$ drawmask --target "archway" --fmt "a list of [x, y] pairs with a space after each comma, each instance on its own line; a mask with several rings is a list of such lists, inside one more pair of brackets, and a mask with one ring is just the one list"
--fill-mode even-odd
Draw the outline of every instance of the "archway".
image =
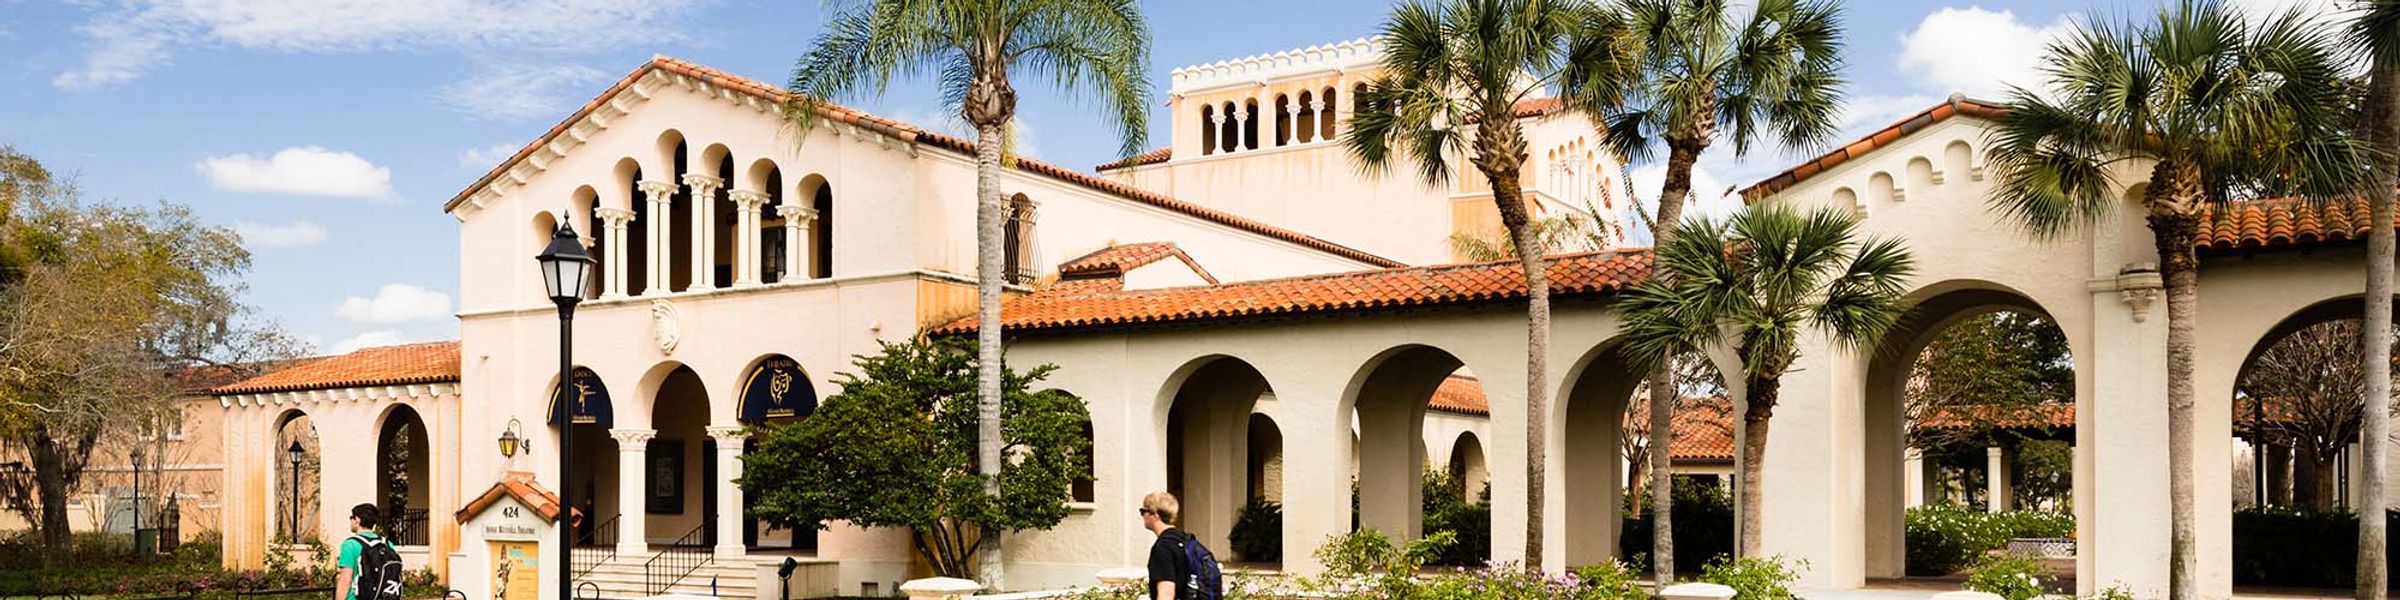
[[687, 366], [676, 365], [658, 378], [652, 399], [651, 420], [657, 436], [649, 441], [643, 458], [645, 531], [654, 546], [705, 548], [715, 545], [715, 529], [717, 485], [714, 441], [705, 431], [711, 422], [709, 395], [697, 373]]
[[1461, 485], [1461, 501], [1474, 501], [1488, 491], [1489, 483], [1488, 464], [1481, 443], [1473, 432], [1460, 433], [1453, 444], [1446, 469], [1450, 477]]
[[[2365, 386], [2361, 348], [2363, 298], [2353, 296], [2320, 302], [2297, 311], [2268, 329], [2250, 348], [2235, 379], [2232, 407], [2234, 447], [2232, 560], [2235, 585], [2348, 588], [2354, 585], [2354, 564], [2344, 544], [2310, 539], [2316, 536], [2348, 538], [2356, 534], [2355, 515], [2364, 478], [2371, 477], [2360, 460]], [[2304, 528], [2316, 533], [2296, 537], [2293, 531]]]
[[430, 448], [425, 425], [414, 408], [404, 404], [392, 406], [378, 429], [374, 494], [387, 521], [385, 529], [397, 546], [424, 546], [429, 540], [428, 521], [432, 480], [429, 470]]
[[1954, 282], [1929, 288], [1876, 347], [1864, 384], [1867, 576], [1880, 578], [1950, 575], [1987, 549], [1967, 548], [1964, 555], [1907, 551], [1909, 511], [1954, 511], [1962, 514], [2007, 512], [2021, 508], [2044, 511], [2048, 518], [2014, 520], [2054, 524], [2011, 533], [2011, 537], [2073, 537], [2071, 504], [2074, 493], [2075, 366], [2066, 335], [2036, 301], [2003, 286], [1981, 282]]
[[1488, 504], [1428, 502], [1425, 496], [1426, 474], [1436, 466], [1430, 464], [1425, 431], [1428, 411], [1444, 387], [1479, 400], [1483, 397], [1480, 384], [1457, 356], [1433, 346], [1411, 345], [1388, 350], [1369, 362], [1349, 388], [1355, 391], [1347, 404], [1358, 429], [1357, 520], [1359, 528], [1376, 530], [1402, 542], [1424, 536], [1430, 509], [1448, 514], [1434, 515], [1442, 526], [1459, 534], [1459, 542], [1435, 562], [1447, 564], [1479, 563], [1490, 558], [1490, 530]]
[[315, 425], [308, 413], [295, 409], [280, 414], [275, 422], [269, 456], [273, 457], [275, 477], [268, 483], [275, 511], [268, 519], [277, 525], [273, 528], [273, 539], [282, 544], [302, 544], [322, 537], [322, 479], [323, 453]]
[[[613, 400], [607, 387], [595, 371], [579, 366], [572, 370], [571, 385], [564, 388], [554, 383], [550, 386], [547, 425], [556, 428], [566, 421], [573, 429], [573, 464], [577, 466], [565, 492], [568, 503], [587, 517], [577, 525], [577, 546], [613, 546], [619, 542], [616, 533], [625, 508], [619, 502], [619, 453], [611, 434], [614, 424]], [[556, 411], [563, 404], [571, 407], [571, 418]], [[562, 400], [561, 393], [570, 395]]]
[[[783, 427], [797, 424], [812, 414], [820, 402], [812, 381], [798, 362], [779, 353], [759, 359], [742, 377], [737, 399], [737, 416], [742, 424], [754, 427]], [[742, 542], [748, 548], [777, 548], [813, 553], [818, 550], [818, 532], [815, 528], [782, 529], [757, 519], [743, 519]], [[755, 505], [758, 495], [744, 493], [743, 498], [744, 513], [748, 514]], [[744, 455], [754, 451], [756, 439], [745, 439]]]
[[1207, 358], [1184, 370], [1187, 374], [1165, 391], [1169, 402], [1164, 430], [1167, 490], [1178, 497], [1181, 504], [1180, 526], [1214, 548], [1231, 548], [1230, 537], [1239, 508], [1248, 501], [1249, 484], [1247, 465], [1250, 417], [1260, 406], [1273, 404], [1273, 390], [1257, 369], [1241, 359], [1221, 356]]

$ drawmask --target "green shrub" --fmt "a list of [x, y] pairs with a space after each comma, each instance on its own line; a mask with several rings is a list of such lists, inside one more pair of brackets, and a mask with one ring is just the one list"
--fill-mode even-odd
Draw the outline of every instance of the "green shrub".
[[1489, 560], [1491, 545], [1490, 507], [1487, 488], [1480, 493], [1478, 502], [1465, 501], [1464, 483], [1456, 480], [1441, 470], [1428, 469], [1423, 472], [1421, 483], [1423, 517], [1422, 529], [1427, 536], [1447, 532], [1456, 539], [1426, 564], [1453, 566], [1480, 566]]
[[2072, 515], [2040, 511], [2017, 511], [1994, 514], [1954, 505], [1938, 504], [1909, 508], [1905, 515], [1906, 571], [1911, 576], [1939, 576], [1957, 572], [1991, 551], [2004, 549], [2010, 540], [2020, 538], [2061, 538], [2074, 536], [2074, 521]]
[[[1586, 567], [1558, 578], [1510, 564], [1491, 565], [1487, 568], [1424, 569], [1425, 561], [1440, 555], [1454, 541], [1448, 532], [1441, 532], [1400, 547], [1376, 531], [1369, 529], [1333, 537], [1314, 553], [1328, 568], [1324, 576], [1300, 581], [1301, 590], [1325, 596], [1441, 600], [1637, 600], [1647, 598], [1626, 566], [1616, 563]], [[1287, 590], [1271, 590], [1261, 586], [1245, 586], [1238, 592], [1228, 583], [1228, 598], [1296, 597]]]
[[[2352, 587], [2355, 578], [2356, 548], [2353, 543], [2328, 543], [2328, 540], [2357, 540], [2357, 516], [2346, 512], [2322, 512], [2290, 507], [2243, 508], [2233, 514], [2232, 565], [2235, 584], [2299, 587]], [[2389, 513], [2387, 517], [2387, 530], [2400, 522]], [[2386, 559], [2400, 559], [2400, 554]]]
[[[1675, 562], [1679, 570], [1689, 573], [1700, 566], [1732, 554], [1735, 522], [1732, 498], [1724, 486], [1700, 484], [1685, 477], [1676, 477], [1672, 491], [1673, 505]], [[1641, 517], [1626, 519], [1619, 539], [1620, 556], [1648, 557], [1653, 547], [1653, 511], [1645, 511]], [[1636, 565], [1645, 565], [1650, 561], [1638, 560]]]
[[1798, 600], [1789, 586], [1798, 579], [1800, 570], [1806, 569], [1806, 561], [1794, 563], [1778, 557], [1722, 557], [1707, 564], [1703, 569], [1701, 581], [1728, 586], [1735, 591], [1735, 600]]
[[1986, 557], [1975, 565], [1963, 586], [1965, 590], [1995, 594], [2007, 600], [2031, 600], [2046, 593], [2048, 584], [2052, 581], [2052, 576], [2042, 559], [2027, 554], [2003, 553]]
[[1229, 537], [1231, 549], [1240, 560], [1250, 562], [1276, 562], [1281, 560], [1283, 533], [1281, 504], [1260, 498], [1252, 498], [1238, 513]]
[[1607, 598], [1639, 599], [1648, 598], [1649, 594], [1641, 585], [1636, 573], [1627, 564], [1613, 560], [1606, 563], [1572, 569], [1574, 580], [1596, 597]]

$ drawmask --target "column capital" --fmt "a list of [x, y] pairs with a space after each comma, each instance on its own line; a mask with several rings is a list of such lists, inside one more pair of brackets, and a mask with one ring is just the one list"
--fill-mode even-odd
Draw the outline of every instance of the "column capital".
[[614, 227], [621, 226], [631, 221], [635, 215], [631, 210], [610, 207], [599, 207], [594, 212], [600, 217], [604, 224]]
[[[728, 448], [722, 443], [729, 442], [737, 442], [745, 440], [749, 437], [747, 428], [738, 425], [730, 426], [709, 426], [705, 428], [707, 435], [720, 442], [719, 449], [723, 450]], [[731, 448], [738, 451], [740, 446], [736, 445]]]
[[642, 180], [636, 184], [637, 189], [646, 194], [648, 199], [653, 202], [666, 202], [671, 195], [676, 191], [677, 184], [671, 181], [661, 180]]
[[640, 429], [612, 428], [609, 433], [621, 446], [620, 450], [633, 450], [633, 445], [644, 444], [653, 439], [659, 433], [654, 429]]
[[723, 186], [723, 180], [714, 176], [696, 173], [688, 173], [683, 175], [681, 181], [685, 184], [697, 189], [705, 188], [712, 191]]
[[768, 195], [760, 191], [748, 190], [732, 190], [729, 195], [731, 200], [736, 203], [739, 208], [746, 211], [756, 211], [769, 200]]
[[818, 212], [811, 207], [804, 205], [787, 203], [776, 206], [777, 214], [788, 219], [792, 219], [803, 225], [812, 223], [818, 219]]

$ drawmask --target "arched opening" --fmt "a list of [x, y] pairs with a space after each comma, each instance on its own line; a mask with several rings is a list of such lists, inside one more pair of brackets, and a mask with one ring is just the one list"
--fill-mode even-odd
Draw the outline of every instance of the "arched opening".
[[[1096, 503], [1096, 477], [1087, 477], [1094, 474], [1088, 471], [1085, 478], [1072, 479], [1070, 486], [1070, 501], [1081, 503]], [[1096, 450], [1097, 446], [1096, 431], [1091, 421], [1087, 419], [1078, 424], [1080, 434], [1085, 443], [1082, 459], [1087, 470], [1096, 470]]]
[[[1994, 284], [1962, 281], [1925, 295], [1880, 343], [1865, 380], [1865, 424], [1868, 573], [1869, 577], [1944, 576], [1963, 570], [1990, 548], [1934, 543], [1948, 521], [1991, 519], [1988, 515], [2024, 511], [2006, 522], [2019, 524], [1998, 539], [2072, 539], [2074, 487], [2075, 366], [2066, 335], [2037, 302]], [[2071, 542], [2045, 544], [2060, 577], [2072, 580]], [[1911, 537], [1932, 545], [1910, 549]]]
[[1007, 201], [1003, 237], [1004, 264], [1003, 272], [1007, 282], [1015, 284], [1029, 284], [1038, 277], [1038, 258], [1035, 254], [1036, 247], [1034, 239], [1035, 227], [1034, 203], [1023, 194], [1016, 194]]
[[1900, 201], [1899, 190], [1896, 186], [1893, 177], [1887, 172], [1878, 172], [1871, 175], [1868, 186], [1871, 198], [1888, 204]]
[[[2324, 301], [2299, 310], [2269, 329], [2250, 350], [2236, 376], [2232, 406], [2234, 463], [2232, 551], [2236, 585], [2348, 588], [2355, 583], [2355, 563], [2339, 541], [2356, 535], [2358, 505], [2368, 473], [2360, 454], [2366, 392], [2361, 338], [2365, 303], [2359, 296]], [[2319, 550], [2341, 548], [2340, 554]], [[2311, 540], [2320, 536], [2337, 540]]]
[[407, 405], [396, 405], [390, 409], [377, 435], [375, 492], [378, 504], [386, 518], [385, 530], [397, 546], [425, 546], [429, 542], [430, 489], [433, 484], [429, 470], [430, 452], [426, 428], [414, 408]]
[[658, 380], [652, 403], [652, 423], [657, 436], [649, 441], [644, 457], [646, 531], [651, 545], [681, 548], [705, 548], [716, 544], [714, 523], [717, 492], [713, 440], [705, 433], [710, 422], [710, 396], [697, 373], [687, 366], [677, 365]]
[[1322, 107], [1317, 117], [1318, 125], [1320, 129], [1318, 139], [1325, 140], [1335, 140], [1337, 114], [1339, 106], [1335, 87], [1326, 87], [1323, 92], [1320, 103]]
[[1488, 464], [1480, 441], [1471, 431], [1460, 434], [1452, 445], [1446, 470], [1452, 479], [1460, 483], [1462, 501], [1475, 501], [1488, 492], [1489, 484]]
[[1944, 159], [1942, 167], [1948, 173], [1948, 177], [1974, 177], [1972, 163], [1972, 152], [1968, 143], [1962, 140], [1954, 140], [1947, 145], [1944, 150]]
[[[555, 429], [566, 418], [573, 428], [573, 463], [576, 467], [565, 492], [568, 504], [588, 516], [576, 527], [577, 546], [614, 546], [619, 540], [615, 534], [623, 509], [619, 504], [619, 449], [610, 434], [614, 424], [613, 400], [607, 387], [595, 371], [579, 366], [571, 371], [571, 384], [562, 388], [554, 382], [549, 388], [546, 423]], [[557, 409], [563, 404], [570, 407], [570, 417], [561, 415]]]
[[1292, 114], [1292, 106], [1289, 96], [1285, 94], [1276, 94], [1274, 102], [1275, 134], [1274, 145], [1279, 147], [1291, 143], [1293, 131]]
[[1282, 433], [1270, 414], [1255, 412], [1247, 417], [1244, 471], [1245, 490], [1244, 503], [1236, 516], [1232, 534], [1232, 558], [1240, 562], [1256, 564], [1278, 564], [1283, 560], [1282, 520], [1284, 458]]
[[1186, 367], [1187, 374], [1166, 391], [1169, 403], [1164, 430], [1167, 490], [1178, 497], [1181, 504], [1180, 527], [1213, 548], [1232, 548], [1230, 538], [1239, 508], [1246, 503], [1246, 493], [1251, 487], [1246, 466], [1249, 416], [1260, 408], [1275, 406], [1272, 387], [1253, 366], [1237, 358], [1213, 357], [1194, 367]]
[[[807, 419], [817, 408], [819, 399], [812, 380], [798, 362], [779, 353], [762, 358], [743, 375], [737, 397], [737, 417], [746, 426], [775, 428], [790, 426]], [[743, 519], [743, 545], [752, 548], [779, 548], [814, 554], [818, 549], [818, 532], [815, 528], [781, 529], [758, 519]], [[743, 497], [744, 513], [749, 515], [760, 495], [744, 493]], [[745, 439], [744, 455], [755, 450], [756, 439]]]
[[742, 239], [739, 205], [730, 198], [735, 180], [734, 159], [719, 146], [714, 153], [717, 157], [710, 170], [720, 183], [711, 193], [710, 203], [714, 206], [710, 211], [711, 224], [709, 287], [721, 289], [731, 287], [735, 279], [736, 253]]
[[1298, 97], [1296, 106], [1297, 116], [1297, 139], [1299, 143], [1307, 143], [1317, 139], [1316, 134], [1319, 109], [1319, 104], [1313, 101], [1313, 93], [1309, 91], [1302, 91]]
[[1214, 105], [1203, 105], [1199, 114], [1202, 151], [1202, 155], [1213, 155], [1217, 149], [1217, 136], [1218, 126], [1216, 122], [1216, 111]]
[[637, 161], [625, 157], [619, 161], [616, 167], [617, 179], [624, 194], [633, 216], [626, 228], [627, 237], [624, 255], [625, 264], [623, 269], [624, 281], [621, 287], [627, 294], [638, 296], [648, 292], [648, 256], [652, 250], [648, 232], [651, 216], [646, 194], [639, 189], [638, 184], [642, 179], [642, 172]]
[[1227, 101], [1220, 106], [1220, 117], [1221, 122], [1218, 127], [1219, 142], [1222, 150], [1226, 152], [1236, 151], [1241, 146], [1241, 127], [1243, 122], [1233, 102]]
[[547, 210], [537, 212], [532, 219], [529, 232], [532, 247], [538, 252], [547, 245], [556, 232], [558, 221], [557, 215]]
[[1489, 503], [1429, 502], [1425, 494], [1429, 483], [1443, 483], [1439, 467], [1429, 462], [1426, 435], [1428, 415], [1436, 401], [1445, 404], [1445, 411], [1482, 408], [1483, 388], [1458, 358], [1446, 351], [1428, 346], [1407, 346], [1386, 351], [1354, 379], [1348, 404], [1358, 429], [1357, 520], [1360, 529], [1371, 528], [1403, 542], [1424, 536], [1429, 522], [1459, 534], [1459, 541], [1435, 560], [1435, 564], [1480, 564], [1490, 557]]
[[1255, 99], [1245, 101], [1242, 114], [1244, 115], [1242, 126], [1243, 135], [1240, 146], [1247, 150], [1259, 149], [1258, 136], [1261, 122], [1263, 118], [1259, 111], [1259, 105]]
[[269, 454], [273, 458], [275, 478], [269, 484], [274, 510], [269, 519], [277, 525], [274, 529], [274, 539], [280, 544], [304, 544], [311, 540], [322, 540], [325, 530], [322, 522], [322, 470], [324, 457], [317, 430], [310, 415], [297, 409], [284, 412], [276, 421]]
[[668, 274], [668, 289], [679, 291], [694, 289], [704, 274], [692, 272], [692, 260], [698, 240], [694, 239], [694, 228], [690, 226], [698, 213], [692, 187], [684, 182], [685, 175], [692, 173], [689, 154], [683, 140], [677, 139], [673, 145], [671, 181], [676, 189], [670, 201], [669, 214], [665, 222], [669, 230], [663, 234], [669, 252], [662, 257], [666, 263], [662, 267]]
[[598, 276], [588, 277], [585, 299], [598, 298], [605, 291], [606, 275], [609, 271], [607, 256], [608, 233], [598, 215], [599, 199], [597, 192], [589, 185], [580, 187], [574, 192], [572, 203], [576, 228], [587, 242], [587, 251], [593, 260], [592, 272]]
[[1610, 343], [1589, 351], [1570, 371], [1554, 421], [1560, 455], [1553, 459], [1564, 481], [1564, 524], [1567, 565], [1585, 565], [1649, 553], [1651, 546], [1650, 452], [1668, 452], [1675, 483], [1703, 492], [1678, 496], [1721, 501], [1702, 506], [1683, 503], [1675, 514], [1677, 567], [1694, 571], [1716, 554], [1730, 552], [1733, 533], [1730, 498], [1716, 479], [1731, 463], [1731, 417], [1721, 378], [1707, 359], [1694, 355], [1674, 360], [1674, 447], [1662, 449], [1649, 444], [1649, 392], [1645, 379], [1623, 347]]
[[762, 159], [753, 165], [752, 170], [756, 188], [766, 196], [761, 206], [755, 235], [756, 245], [752, 250], [759, 269], [757, 276], [760, 282], [769, 284], [781, 281], [786, 270], [786, 218], [780, 209], [784, 201], [783, 180], [779, 169], [774, 163]]
[[835, 244], [834, 225], [836, 221], [834, 198], [829, 181], [813, 175], [814, 183], [811, 206], [817, 215], [811, 231], [811, 277], [819, 279], [834, 277], [834, 258]]

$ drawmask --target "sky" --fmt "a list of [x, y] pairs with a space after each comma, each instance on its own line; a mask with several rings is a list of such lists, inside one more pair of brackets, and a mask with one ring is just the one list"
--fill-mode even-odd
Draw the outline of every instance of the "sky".
[[[244, 296], [261, 316], [324, 351], [456, 337], [457, 227], [440, 205], [489, 169], [653, 55], [665, 54], [770, 82], [781, 82], [826, 22], [823, 6], [806, 0], [766, 2], [691, 0], [0, 0], [0, 140], [78, 182], [88, 199], [135, 204], [170, 202], [191, 206], [205, 221], [239, 231], [253, 254]], [[2083, 20], [2148, 13], [2162, 0], [1844, 2], [1847, 86], [1841, 143], [1942, 101], [1953, 92], [1997, 100], [2010, 83], [2032, 84], [2043, 43]], [[1145, 1], [1153, 31], [1152, 86], [1160, 101], [1174, 68], [1370, 36], [1390, 9], [1388, 1]], [[1120, 143], [1083, 97], [1020, 81], [1020, 153], [1085, 169], [1116, 158]], [[1721, 143], [1702, 158], [1695, 179], [1703, 213], [1736, 205], [1722, 195], [1829, 148], [1761, 148], [1739, 158]], [[928, 81], [898, 82], [878, 95], [837, 100], [886, 116], [939, 129], [959, 128]], [[2327, 13], [2331, 0], [2232, 0], [2256, 15], [2291, 6]], [[1167, 114], [1153, 110], [1149, 147], [1165, 144]], [[1658, 166], [1636, 165], [1637, 187], [1656, 189]], [[535, 267], [529, 255], [492, 258]]]

